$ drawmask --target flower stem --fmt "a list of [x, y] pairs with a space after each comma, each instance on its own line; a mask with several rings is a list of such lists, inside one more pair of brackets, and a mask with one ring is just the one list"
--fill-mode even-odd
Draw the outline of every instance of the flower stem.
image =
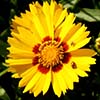
[[7, 70], [9, 69], [6, 69], [1, 72], [0, 73], [0, 77], [9, 71]]

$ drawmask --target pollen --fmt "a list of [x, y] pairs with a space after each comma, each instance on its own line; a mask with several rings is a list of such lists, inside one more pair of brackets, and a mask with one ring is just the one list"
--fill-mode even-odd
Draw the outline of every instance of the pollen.
[[54, 41], [47, 41], [41, 45], [39, 49], [40, 53], [39, 57], [40, 59], [39, 58], [39, 63], [42, 64], [42, 65], [48, 67], [46, 68], [51, 67], [52, 67], [62, 62], [60, 61], [63, 59], [64, 55], [63, 56], [64, 51], [62, 46], [58, 46], [58, 42]]

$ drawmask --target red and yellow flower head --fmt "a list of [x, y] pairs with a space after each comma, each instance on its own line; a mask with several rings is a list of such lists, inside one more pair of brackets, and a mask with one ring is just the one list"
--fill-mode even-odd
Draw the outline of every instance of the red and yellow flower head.
[[60, 97], [62, 93], [65, 94], [67, 89], [69, 89], [73, 90], [73, 83], [79, 81], [79, 76], [83, 77], [88, 76], [86, 72], [86, 71], [90, 71], [90, 65], [95, 64], [95, 59], [91, 57], [94, 56], [95, 52], [91, 49], [81, 48], [85, 45], [90, 41], [91, 37], [86, 37], [88, 36], [90, 32], [85, 30], [88, 28], [84, 25], [81, 25], [81, 23], [76, 24], [74, 23], [75, 17], [73, 13], [68, 13], [66, 9], [63, 9], [63, 7], [61, 4], [57, 4], [55, 1], [51, 0], [51, 1], [50, 5], [48, 2], [43, 2], [43, 5], [41, 5], [37, 2], [34, 3], [29, 5], [30, 11], [26, 11], [26, 13], [21, 13], [21, 17], [19, 17], [15, 16], [15, 17], [12, 21], [12, 28], [11, 33], [12, 37], [8, 37], [8, 42], [10, 45], [10, 47], [8, 47], [9, 52], [10, 52], [8, 56], [9, 57], [6, 61], [9, 67], [9, 71], [14, 73], [13, 77], [17, 78], [21, 78], [20, 82], [19, 83], [19, 87], [25, 87], [24, 92], [23, 90], [24, 93], [28, 91], [36, 96], [43, 92], [43, 95], [47, 92], [51, 84], [53, 88], [55, 94], [59, 97]]

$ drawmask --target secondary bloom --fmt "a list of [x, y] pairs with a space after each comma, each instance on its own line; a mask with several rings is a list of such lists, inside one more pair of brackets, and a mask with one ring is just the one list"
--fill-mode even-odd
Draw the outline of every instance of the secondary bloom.
[[43, 2], [43, 5], [41, 5], [37, 2], [34, 3], [29, 5], [30, 11], [26, 11], [26, 13], [21, 13], [20, 17], [15, 16], [15, 17], [12, 21], [12, 28], [11, 33], [12, 37], [8, 37], [8, 44], [9, 42], [10, 46], [8, 49], [10, 53], [9, 53], [8, 57], [9, 57], [6, 61], [9, 67], [9, 71], [14, 73], [13, 77], [17, 78], [21, 78], [20, 82], [19, 83], [19, 87], [25, 87], [24, 92], [23, 90], [24, 93], [28, 91], [36, 96], [42, 92], [43, 92], [43, 95], [47, 92], [50, 86], [51, 84], [52, 86], [55, 94], [59, 97], [60, 97], [62, 93], [65, 94], [67, 89], [69, 89], [73, 90], [73, 83], [79, 81], [79, 76], [83, 77], [88, 76], [86, 72], [86, 71], [90, 71], [90, 66], [91, 64], [95, 64], [95, 59], [91, 57], [95, 55], [95, 53], [93, 50], [84, 48], [80, 49], [82, 47], [87, 44], [90, 40], [91, 38], [86, 36], [88, 36], [90, 32], [85, 30], [88, 28], [84, 26], [86, 25], [81, 25], [81, 23], [76, 24], [74, 23], [75, 17], [73, 13], [68, 13], [66, 9], [63, 9], [63, 7], [61, 4], [57, 4], [55, 1], [51, 0], [51, 1], [50, 5], [48, 2]]

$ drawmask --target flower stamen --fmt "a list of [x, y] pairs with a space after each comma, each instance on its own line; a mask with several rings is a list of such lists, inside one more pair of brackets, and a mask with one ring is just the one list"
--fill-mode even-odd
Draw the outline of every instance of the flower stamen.
[[59, 46], [58, 48], [58, 42], [54, 41], [47, 41], [43, 43], [39, 48], [40, 54], [39, 56], [40, 60], [39, 58], [39, 63], [42, 64], [42, 65], [48, 67], [46, 68], [51, 67], [52, 67], [60, 63], [61, 60], [63, 59], [64, 55], [63, 56], [64, 51], [62, 46]]

